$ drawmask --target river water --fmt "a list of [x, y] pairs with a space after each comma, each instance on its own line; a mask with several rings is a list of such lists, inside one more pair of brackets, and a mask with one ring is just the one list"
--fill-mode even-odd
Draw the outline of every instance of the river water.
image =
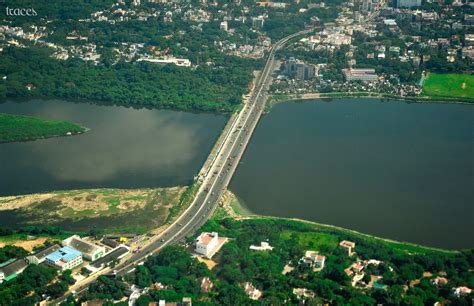
[[105, 187], [127, 188], [188, 185], [199, 170], [226, 122], [226, 117], [207, 114], [196, 114], [165, 110], [134, 109], [117, 106], [101, 106], [85, 103], [71, 103], [56, 100], [50, 101], [35, 100], [28, 103], [18, 103], [8, 102], [0, 105], [0, 112], [15, 114], [29, 115], [45, 119], [68, 120], [90, 128], [88, 132], [79, 136], [62, 137], [19, 143], [0, 144], [0, 195], [14, 195], [67, 189]]
[[[230, 186], [249, 209], [260, 214], [299, 218], [336, 225], [387, 238], [446, 248], [461, 248], [474, 247], [474, 187], [474, 107], [467, 105], [441, 104], [409, 104], [395, 101], [383, 102], [377, 100], [355, 99], [279, 104], [261, 120]], [[0, 196], [79, 188], [114, 187], [125, 188], [185, 185], [190, 183], [204, 161], [227, 119], [223, 116], [159, 110], [136, 109], [59, 101], [37, 101], [0, 104], [0, 112], [29, 115], [47, 119], [69, 120], [88, 127], [90, 131], [82, 135], [20, 143], [0, 144]], [[14, 212], [2, 212], [0, 216], [0, 223], [14, 219]]]
[[359, 99], [355, 100], [334, 100], [330, 103], [321, 101], [283, 103], [275, 106], [269, 114], [262, 118], [230, 187], [250, 210], [259, 214], [301, 218], [317, 222], [336, 225], [383, 237], [447, 248], [474, 248], [474, 108], [469, 105], [439, 104], [410, 104], [397, 101], [383, 102], [376, 100]]

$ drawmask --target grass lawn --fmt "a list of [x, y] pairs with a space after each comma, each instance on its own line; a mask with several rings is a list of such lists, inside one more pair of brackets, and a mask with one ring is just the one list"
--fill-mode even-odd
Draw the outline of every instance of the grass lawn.
[[465, 98], [474, 99], [474, 75], [466, 74], [442, 74], [430, 73], [424, 85], [423, 89], [423, 93], [425, 96], [436, 97]]
[[323, 247], [330, 249], [335, 249], [338, 245], [339, 240], [337, 236], [332, 234], [320, 232], [301, 232], [286, 230], [284, 230], [281, 235], [282, 239], [287, 239], [296, 238], [300, 246], [306, 249], [319, 250]]

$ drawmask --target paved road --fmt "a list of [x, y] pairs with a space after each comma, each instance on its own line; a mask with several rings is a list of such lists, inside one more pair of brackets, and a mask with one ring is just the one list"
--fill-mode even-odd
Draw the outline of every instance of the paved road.
[[[275, 52], [293, 38], [310, 32], [312, 30], [305, 30], [288, 36], [280, 40], [272, 47], [264, 69], [257, 79], [255, 87], [248, 101], [239, 113], [235, 121], [229, 130], [219, 150], [217, 155], [203, 179], [193, 201], [186, 211], [171, 225], [161, 234], [151, 238], [149, 243], [138, 253], [126, 257], [124, 261], [115, 267], [114, 272], [118, 275], [127, 274], [140, 264], [149, 256], [156, 253], [165, 246], [176, 243], [197, 231], [207, 220], [212, 214], [222, 193], [227, 187], [236, 169], [257, 124], [263, 112], [267, 97], [266, 93], [275, 67]], [[102, 274], [111, 273], [112, 269], [107, 269], [80, 282], [70, 289], [69, 294], [74, 290], [75, 294], [80, 294], [87, 290], [89, 284]], [[56, 304], [64, 300], [66, 296], [51, 302]]]

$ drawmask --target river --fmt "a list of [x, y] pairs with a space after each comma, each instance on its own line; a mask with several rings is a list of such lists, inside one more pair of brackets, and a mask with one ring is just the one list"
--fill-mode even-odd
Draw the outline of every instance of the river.
[[68, 189], [106, 187], [126, 188], [188, 185], [199, 170], [226, 122], [226, 117], [209, 114], [197, 114], [165, 110], [134, 109], [117, 106], [102, 106], [86, 103], [73, 103], [56, 100], [34, 100], [27, 103], [15, 103], [11, 101], [0, 105], [0, 112], [15, 114], [29, 115], [45, 119], [69, 120], [91, 129], [87, 133], [75, 136], [53, 138], [29, 142], [0, 144], [0, 195], [15, 195]]
[[461, 248], [474, 247], [474, 187], [474, 109], [471, 105], [405, 103], [397, 101], [382, 102], [378, 100], [355, 99], [348, 100], [293, 102], [276, 105], [269, 114], [263, 117], [230, 185], [230, 189], [237, 194], [248, 208], [257, 214], [299, 218], [343, 227], [382, 237], [446, 248]]
[[[439, 104], [412, 104], [396, 101], [384, 102], [366, 99], [344, 100], [282, 103], [276, 106], [260, 122], [230, 186], [249, 209], [258, 214], [300, 218], [343, 227], [382, 237], [446, 248], [474, 248], [474, 187], [474, 108], [469, 105]], [[0, 112], [29, 115], [47, 119], [70, 120], [92, 129], [83, 135], [48, 139], [22, 143], [0, 144], [0, 195], [14, 195], [66, 189], [109, 187], [127, 188], [172, 186], [189, 184], [201, 166], [227, 120], [224, 116], [188, 113], [164, 110], [151, 110], [58, 101], [35, 100], [28, 103], [0, 103]], [[14, 216], [9, 212], [0, 214], [0, 223]]]

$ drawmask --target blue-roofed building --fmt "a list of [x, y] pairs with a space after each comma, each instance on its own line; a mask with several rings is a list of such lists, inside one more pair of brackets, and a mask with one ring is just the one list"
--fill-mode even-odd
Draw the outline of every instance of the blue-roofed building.
[[82, 253], [70, 247], [65, 246], [60, 249], [46, 256], [45, 263], [51, 266], [59, 269], [62, 271], [66, 270], [71, 269], [80, 265], [83, 263], [82, 257]]

